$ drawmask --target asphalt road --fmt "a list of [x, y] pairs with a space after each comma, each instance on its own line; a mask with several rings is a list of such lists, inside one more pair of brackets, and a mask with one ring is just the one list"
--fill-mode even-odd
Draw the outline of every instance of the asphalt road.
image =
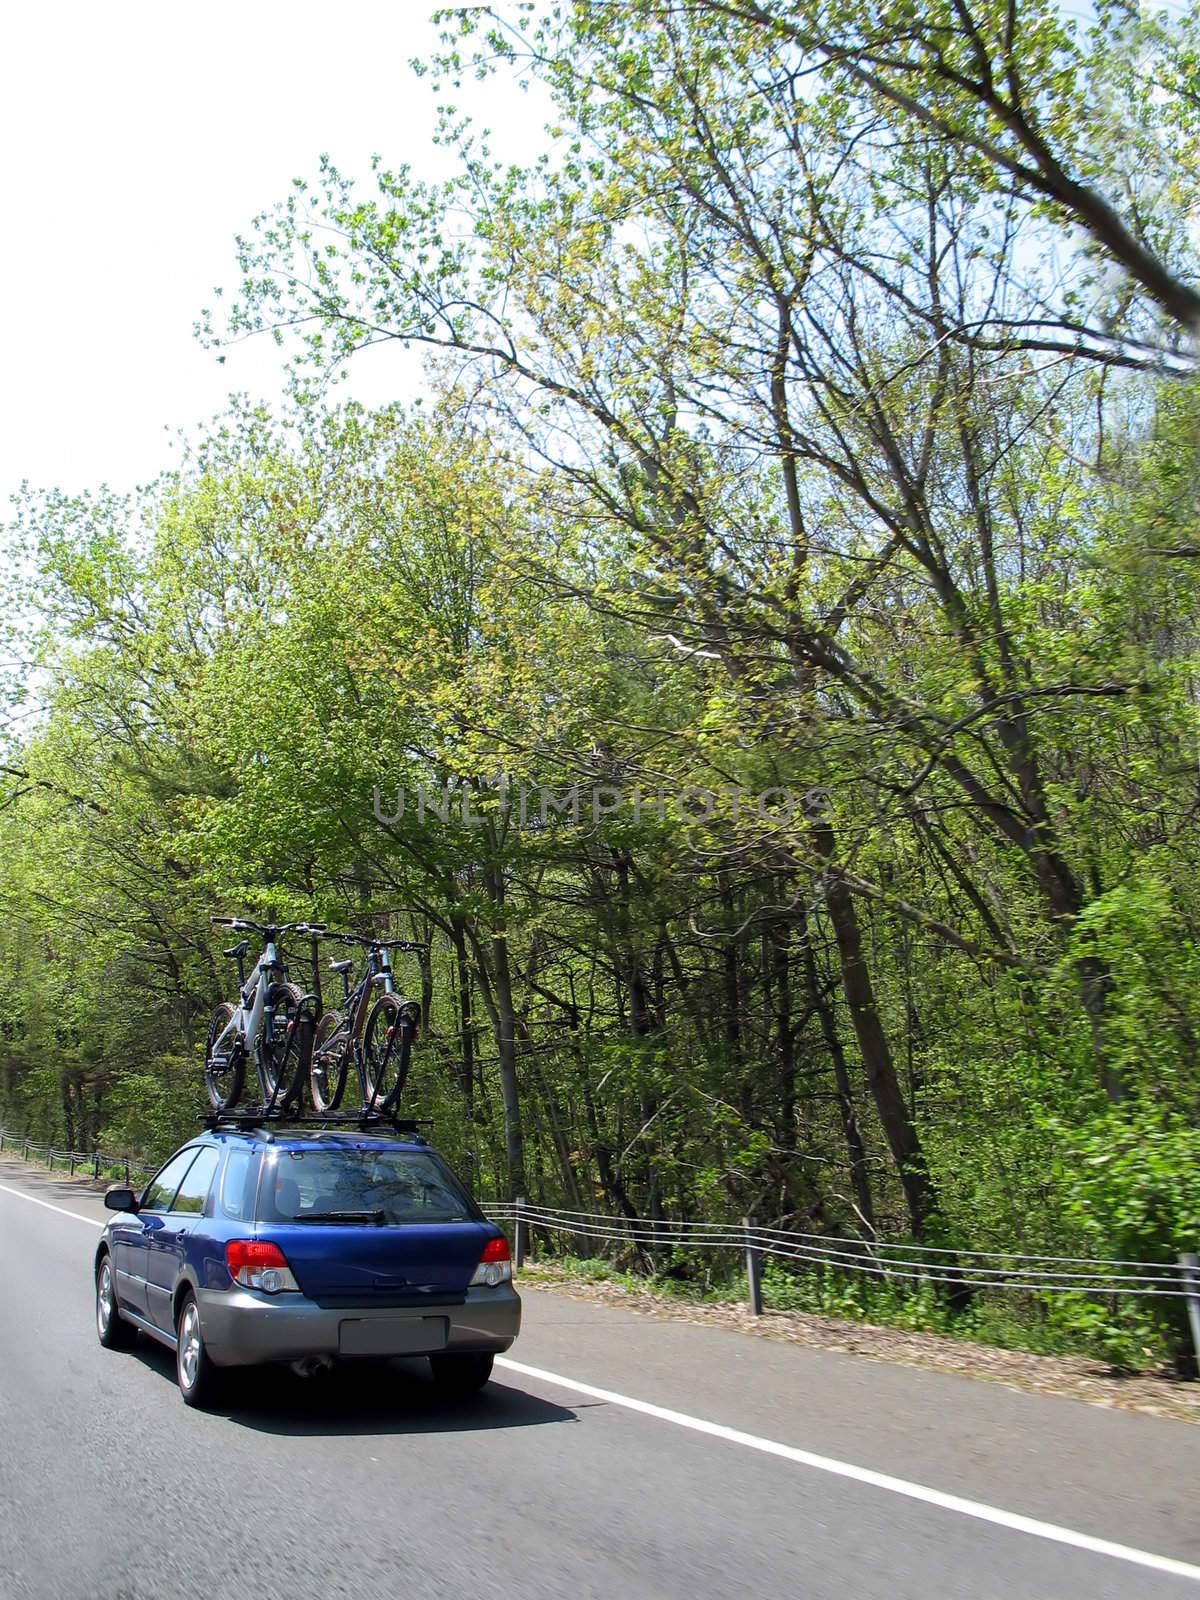
[[102, 1207], [96, 1195], [0, 1157], [0, 1600], [173, 1600], [174, 1596], [337, 1597], [663, 1597], [704, 1600], [740, 1592], [814, 1600], [1131, 1600], [1200, 1594], [1200, 1428], [693, 1325], [665, 1322], [525, 1290], [526, 1331], [479, 1399], [456, 1405], [438, 1398], [421, 1363], [397, 1363], [394, 1374], [303, 1382], [286, 1373], [243, 1374], [222, 1413], [196, 1413], [182, 1406], [169, 1353], [145, 1340], [130, 1354], [102, 1351], [95, 1338], [90, 1267]]

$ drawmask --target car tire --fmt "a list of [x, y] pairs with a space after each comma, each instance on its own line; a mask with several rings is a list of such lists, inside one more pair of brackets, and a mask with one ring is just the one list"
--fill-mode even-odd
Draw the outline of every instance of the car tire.
[[183, 1401], [191, 1407], [205, 1408], [213, 1404], [220, 1396], [223, 1375], [213, 1364], [204, 1345], [198, 1306], [194, 1295], [189, 1291], [181, 1301], [176, 1322], [176, 1374]]
[[433, 1379], [440, 1390], [449, 1395], [463, 1396], [473, 1394], [483, 1388], [491, 1377], [494, 1359], [493, 1353], [468, 1353], [435, 1355], [429, 1357]]
[[116, 1294], [114, 1274], [110, 1255], [105, 1251], [96, 1269], [96, 1320], [99, 1342], [105, 1349], [130, 1349], [136, 1341], [138, 1331], [120, 1315]]

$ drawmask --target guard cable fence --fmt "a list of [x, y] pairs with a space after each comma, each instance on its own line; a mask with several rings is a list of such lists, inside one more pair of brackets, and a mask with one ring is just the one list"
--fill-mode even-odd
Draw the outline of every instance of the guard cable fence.
[[61, 1149], [0, 1126], [0, 1151], [19, 1155], [24, 1159], [43, 1164], [50, 1170], [65, 1170], [71, 1175], [89, 1175], [95, 1179], [118, 1174], [128, 1186], [137, 1178], [149, 1179], [161, 1164], [125, 1154], [106, 1153], [98, 1150], [84, 1152]]
[[1042, 1256], [1013, 1251], [966, 1250], [801, 1233], [757, 1225], [624, 1219], [517, 1202], [485, 1205], [488, 1215], [502, 1225], [522, 1223], [526, 1230], [632, 1245], [651, 1253], [687, 1248], [741, 1252], [752, 1248], [761, 1256], [841, 1267], [882, 1277], [965, 1283], [973, 1287], [1120, 1294], [1186, 1296], [1188, 1268], [1184, 1262], [1156, 1264], [1096, 1258]]
[[[879, 1279], [965, 1289], [1184, 1301], [1200, 1372], [1200, 1260], [1186, 1252], [1175, 1263], [1048, 1255], [1010, 1250], [986, 1250], [888, 1242], [800, 1232], [760, 1225], [747, 1218], [736, 1224], [630, 1218], [538, 1205], [522, 1199], [482, 1203], [487, 1216], [513, 1234], [518, 1267], [524, 1264], [535, 1232], [553, 1253], [579, 1253], [591, 1243], [633, 1247], [646, 1259], [662, 1253], [693, 1250], [736, 1255], [744, 1260], [750, 1309], [756, 1316], [764, 1311], [762, 1265], [767, 1257], [802, 1268], [825, 1267]], [[0, 1126], [0, 1149], [73, 1175], [118, 1176], [127, 1184], [151, 1177], [160, 1164], [124, 1154], [63, 1150]]]
[[747, 1218], [736, 1224], [623, 1218], [538, 1205], [523, 1200], [485, 1204], [488, 1217], [513, 1232], [518, 1265], [523, 1265], [535, 1233], [555, 1252], [581, 1254], [592, 1242], [636, 1248], [644, 1256], [685, 1251], [736, 1253], [745, 1260], [750, 1310], [763, 1313], [762, 1263], [768, 1258], [803, 1268], [831, 1268], [875, 1278], [962, 1289], [1185, 1301], [1197, 1365], [1200, 1371], [1200, 1264], [1193, 1253], [1182, 1254], [1177, 1262], [1149, 1262], [1092, 1257], [1056, 1256], [1011, 1250], [965, 1249], [848, 1238], [786, 1230], [757, 1224]]

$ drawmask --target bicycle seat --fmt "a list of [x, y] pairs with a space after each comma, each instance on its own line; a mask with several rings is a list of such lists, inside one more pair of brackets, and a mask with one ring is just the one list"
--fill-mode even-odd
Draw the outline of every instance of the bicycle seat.
[[235, 958], [245, 954], [248, 948], [249, 940], [243, 940], [237, 945], [228, 949], [223, 951], [222, 955], [227, 958]]
[[342, 961], [330, 962], [330, 971], [337, 973], [342, 973], [347, 972], [353, 967], [353, 961], [349, 959]]

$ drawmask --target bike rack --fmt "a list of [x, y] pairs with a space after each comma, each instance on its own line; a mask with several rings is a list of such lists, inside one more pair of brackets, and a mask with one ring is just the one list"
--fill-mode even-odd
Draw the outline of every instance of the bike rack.
[[[302, 995], [297, 1004], [295, 1022], [286, 1042], [284, 1057], [284, 1068], [279, 1077], [285, 1082], [289, 1076], [287, 1065], [294, 1046], [303, 1035], [307, 1033], [308, 1051], [311, 1056], [312, 1041], [317, 1021], [315, 998], [311, 993]], [[297, 1104], [302, 1088], [296, 1096], [279, 1099], [279, 1087], [277, 1083], [275, 1094], [258, 1112], [259, 1120], [287, 1114]]]
[[351, 1128], [364, 1131], [374, 1128], [411, 1135], [424, 1142], [421, 1128], [432, 1124], [432, 1119], [408, 1119], [395, 1117], [387, 1112], [363, 1109], [356, 1112], [340, 1112], [309, 1116], [292, 1114], [280, 1105], [269, 1105], [205, 1114], [200, 1119], [202, 1125], [210, 1131], [228, 1130], [261, 1132], [269, 1139], [273, 1136], [269, 1124], [275, 1124], [282, 1131], [290, 1127], [311, 1127], [325, 1129]]

